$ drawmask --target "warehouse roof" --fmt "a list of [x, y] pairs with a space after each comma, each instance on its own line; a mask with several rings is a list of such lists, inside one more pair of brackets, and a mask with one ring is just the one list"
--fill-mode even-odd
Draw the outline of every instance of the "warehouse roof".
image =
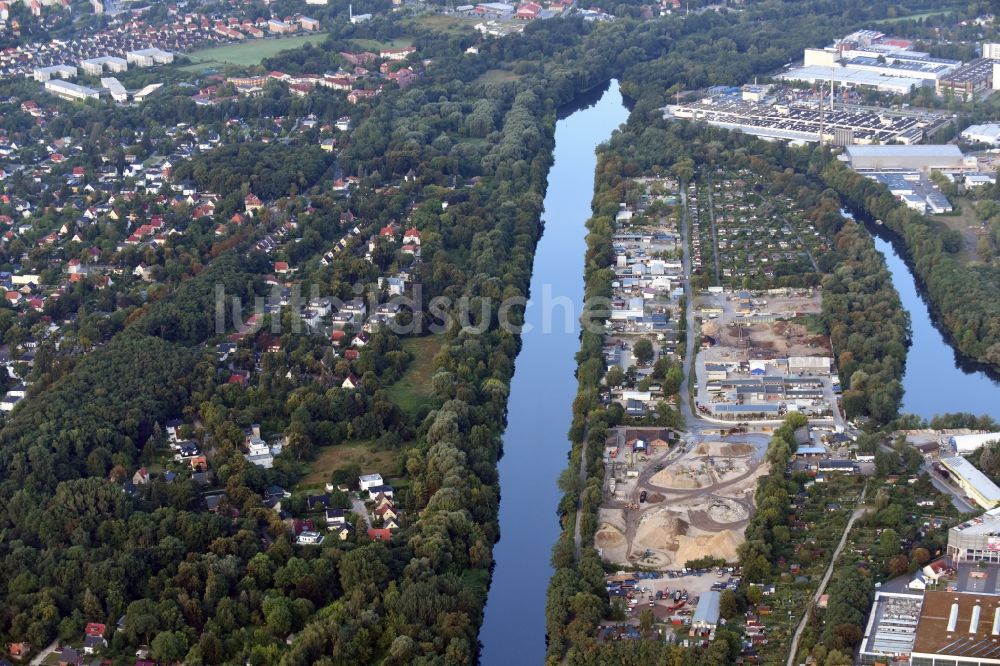
[[955, 526], [951, 528], [951, 531], [971, 535], [983, 534], [988, 535], [992, 535], [1000, 533], [1000, 507], [985, 512], [982, 516], [977, 517]]
[[1000, 659], [1000, 645], [995, 641], [1000, 625], [1000, 596], [974, 593], [961, 593], [942, 591], [926, 591], [913, 647], [913, 653], [955, 657], [968, 656], [977, 659]]
[[941, 463], [955, 473], [959, 475], [987, 500], [1000, 502], [1000, 489], [984, 474], [961, 455], [942, 459]]
[[721, 595], [720, 591], [712, 590], [703, 595], [699, 601], [692, 618], [692, 625], [717, 625], [720, 615], [720, 603]]
[[845, 150], [851, 158], [860, 157], [937, 157], [962, 158], [961, 148], [953, 144], [932, 144], [930, 145], [868, 145], [864, 146], [858, 145], [847, 146]]

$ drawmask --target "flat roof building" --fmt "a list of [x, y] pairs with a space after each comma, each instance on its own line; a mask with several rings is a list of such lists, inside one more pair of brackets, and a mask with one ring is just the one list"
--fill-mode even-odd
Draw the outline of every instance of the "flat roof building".
[[1000, 665], [1000, 596], [983, 594], [940, 591], [927, 591], [924, 596], [911, 657], [911, 666], [940, 666], [960, 664], [964, 666]]
[[989, 510], [982, 515], [964, 522], [949, 529], [948, 536], [947, 555], [955, 563], [964, 561], [989, 562], [1000, 563], [1000, 508]]
[[963, 457], [959, 456], [941, 458], [940, 463], [966, 494], [970, 498], [983, 508], [989, 510], [1000, 505], [1000, 489], [984, 474]]
[[916, 169], [920, 170], [941, 169], [961, 169], [964, 165], [964, 158], [958, 146], [951, 144], [939, 145], [891, 145], [847, 146], [844, 154], [849, 165], [856, 170], [871, 169]]
[[46, 82], [53, 78], [68, 79], [76, 77], [78, 72], [76, 66], [66, 65], [54, 65], [50, 66], [36, 68], [33, 72], [33, 78], [39, 82]]
[[995, 146], [1000, 144], [1000, 124], [994, 123], [981, 124], [971, 125], [962, 131], [960, 135], [962, 139], [975, 143], [983, 143]]
[[928, 80], [911, 76], [889, 76], [883, 72], [843, 67], [838, 65], [829, 65], [807, 64], [806, 66], [793, 68], [775, 78], [791, 81], [802, 81], [810, 84], [834, 81], [837, 86], [848, 86], [871, 89], [892, 94], [907, 94], [912, 90], [929, 84]]
[[714, 629], [718, 624], [720, 616], [720, 608], [721, 592], [717, 590], [713, 590], [702, 595], [692, 617], [691, 625], [694, 630]]
[[112, 98], [115, 102], [124, 103], [128, 101], [128, 95], [127, 91], [117, 78], [111, 77], [107, 77], [105, 78], [101, 78], [101, 84], [104, 89], [108, 90]]
[[959, 68], [947, 75], [937, 79], [937, 93], [942, 94], [950, 90], [960, 97], [967, 98], [981, 91], [991, 89], [993, 85], [994, 62], [986, 58], [978, 58]]
[[88, 99], [99, 99], [100, 95], [100, 91], [95, 89], [56, 79], [51, 79], [45, 82], [44, 86], [47, 91], [64, 99], [78, 101]]
[[893, 658], [904, 658], [912, 652], [923, 601], [923, 594], [895, 593], [877, 592], [871, 610], [860, 650], [860, 663], [864, 666], [871, 666], [876, 663], [884, 663]]
[[147, 48], [126, 53], [126, 59], [128, 63], [134, 64], [140, 67], [147, 67], [159, 64], [169, 64], [173, 62], [174, 57], [173, 53], [156, 48]]
[[123, 58], [112, 56], [102, 56], [81, 61], [80, 66], [86, 74], [95, 76], [99, 76], [107, 69], [108, 72], [115, 73], [127, 71], [128, 65], [128, 61]]

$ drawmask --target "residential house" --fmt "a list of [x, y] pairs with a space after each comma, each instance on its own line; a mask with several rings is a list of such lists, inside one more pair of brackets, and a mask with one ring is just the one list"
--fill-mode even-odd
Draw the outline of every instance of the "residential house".
[[19, 642], [17, 643], [10, 643], [8, 652], [11, 658], [19, 661], [28, 657], [32, 650], [32, 644], [25, 642]]
[[381, 485], [383, 486], [368, 487], [368, 499], [371, 500], [377, 501], [380, 494], [392, 500], [394, 493], [394, 489], [388, 485]]
[[263, 208], [263, 203], [254, 193], [250, 193], [244, 198], [245, 213], [252, 215]]
[[386, 528], [369, 528], [366, 533], [371, 541], [381, 541], [388, 542], [391, 538], [391, 530]]
[[68, 647], [64, 647], [62, 651], [58, 656], [58, 666], [82, 666], [83, 662], [83, 656], [73, 648]]
[[311, 495], [307, 497], [307, 506], [309, 510], [322, 510], [327, 508], [331, 502], [329, 495], [325, 494], [319, 495]]
[[332, 530], [336, 529], [343, 525], [346, 521], [345, 511], [343, 509], [335, 508], [326, 510], [326, 520], [328, 527]]
[[323, 543], [324, 539], [323, 535], [318, 532], [306, 530], [300, 533], [295, 541], [299, 545], [320, 545]]
[[379, 473], [373, 473], [360, 476], [359, 479], [359, 487], [361, 491], [367, 491], [369, 488], [383, 486], [384, 482], [383, 479]]

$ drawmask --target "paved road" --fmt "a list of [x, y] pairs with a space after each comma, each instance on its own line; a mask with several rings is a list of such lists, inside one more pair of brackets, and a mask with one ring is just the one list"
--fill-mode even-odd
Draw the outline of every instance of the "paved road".
[[685, 314], [686, 320], [686, 343], [683, 364], [683, 381], [680, 393], [680, 400], [681, 414], [688, 429], [692, 428], [699, 419], [692, 408], [689, 388], [695, 353], [696, 329], [693, 293], [691, 282], [692, 274], [691, 265], [690, 228], [688, 209], [687, 187], [682, 183], [680, 190], [682, 204], [681, 209], [682, 267], [685, 276], [684, 285], [684, 291], [686, 302]]
[[31, 666], [41, 666], [42, 662], [53, 652], [54, 652], [59, 645], [59, 640], [55, 640], [44, 648], [29, 662]]
[[831, 577], [838, 559], [846, 543], [850, 531], [855, 521], [866, 513], [867, 507], [863, 506], [867, 489], [866, 485], [858, 502], [858, 506], [852, 514], [847, 523], [840, 541], [831, 558], [830, 563], [815, 593], [802, 617], [791, 642], [787, 666], [795, 666], [795, 659], [800, 639], [812, 611], [815, 607], [823, 593]]
[[921, 469], [927, 473], [933, 486], [942, 493], [950, 496], [953, 505], [962, 513], [976, 511], [979, 509], [969, 503], [960, 491], [952, 485], [944, 481], [934, 470], [931, 462], [926, 462], [922, 465]]
[[370, 515], [363, 501], [356, 497], [352, 496], [351, 499], [352, 511], [361, 517], [369, 530], [372, 526], [372, 523]]

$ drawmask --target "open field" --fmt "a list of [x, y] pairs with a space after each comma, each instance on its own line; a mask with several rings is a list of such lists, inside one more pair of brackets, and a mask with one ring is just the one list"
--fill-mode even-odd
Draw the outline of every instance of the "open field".
[[908, 20], [914, 20], [914, 21], [926, 18], [946, 14], [955, 10], [952, 8], [947, 8], [913, 14], [911, 15], [884, 19], [872, 21], [873, 24], [890, 24]]
[[382, 41], [370, 39], [355, 39], [349, 40], [354, 44], [363, 49], [377, 51], [382, 48], [402, 48], [412, 45], [412, 39], [403, 37], [390, 40]]
[[977, 244], [982, 228], [975, 211], [975, 202], [962, 197], [954, 198], [953, 205], [957, 208], [961, 207], [961, 213], [957, 215], [932, 215], [930, 218], [943, 224], [949, 229], [957, 231], [963, 235], [963, 247], [959, 254], [961, 261], [968, 264], [977, 264], [981, 263], [976, 251]]
[[299, 486], [304, 487], [319, 485], [328, 482], [332, 472], [351, 464], [358, 464], [361, 468], [361, 473], [385, 472], [390, 466], [397, 452], [389, 450], [376, 450], [374, 440], [366, 440], [333, 445], [320, 448], [316, 459], [310, 466], [310, 472], [300, 481]]
[[521, 78], [519, 75], [509, 71], [500, 69], [490, 69], [485, 72], [476, 79], [476, 82], [481, 83], [502, 83], [515, 81]]
[[453, 33], [461, 32], [466, 28], [471, 29], [481, 19], [459, 16], [452, 16], [439, 14], [419, 16], [411, 22], [425, 28], [429, 28], [440, 32]]
[[250, 66], [259, 65], [263, 59], [273, 56], [282, 51], [300, 47], [309, 41], [318, 46], [325, 40], [325, 34], [309, 34], [277, 39], [249, 40], [245, 42], [197, 50], [186, 55], [195, 63], [187, 66], [183, 69], [202, 69], [208, 66], [221, 66], [227, 64], [243, 66]]
[[387, 389], [391, 399], [405, 411], [413, 413], [431, 401], [431, 380], [434, 370], [433, 359], [440, 349], [444, 338], [440, 335], [430, 335], [418, 338], [409, 338], [402, 340], [403, 348], [413, 355], [413, 359], [401, 379]]

